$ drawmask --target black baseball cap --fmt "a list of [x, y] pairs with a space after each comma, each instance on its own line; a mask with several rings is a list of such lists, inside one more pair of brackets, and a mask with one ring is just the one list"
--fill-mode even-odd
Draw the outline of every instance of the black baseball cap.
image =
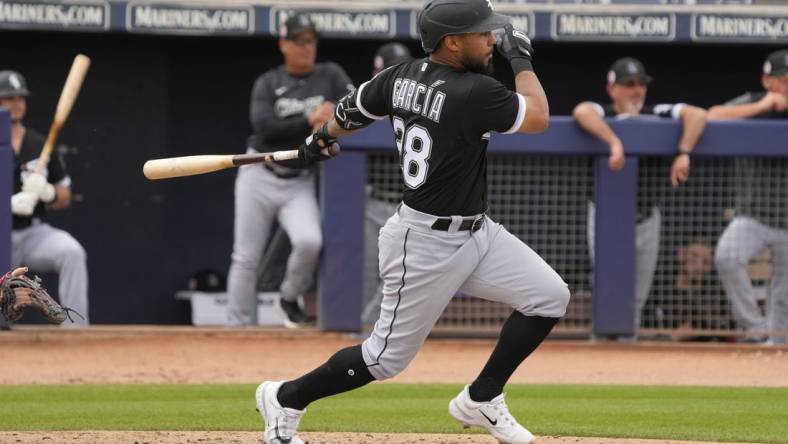
[[304, 32], [312, 32], [318, 37], [318, 33], [316, 27], [310, 16], [304, 13], [297, 12], [289, 15], [280, 27], [280, 37], [291, 40], [297, 35]]
[[412, 59], [410, 51], [404, 44], [396, 42], [391, 42], [380, 47], [377, 51], [373, 61], [373, 65], [376, 72], [397, 64], [409, 61]]
[[25, 79], [21, 74], [15, 71], [5, 70], [0, 72], [0, 98], [19, 97], [26, 97], [30, 95]]
[[625, 83], [638, 78], [642, 83], [647, 84], [652, 81], [652, 77], [647, 74], [644, 65], [638, 60], [630, 57], [626, 57], [618, 60], [613, 63], [608, 72], [607, 79], [609, 85]]
[[788, 48], [783, 50], [779, 50], [774, 52], [769, 55], [764, 63], [763, 70], [763, 75], [778, 77], [788, 76]]

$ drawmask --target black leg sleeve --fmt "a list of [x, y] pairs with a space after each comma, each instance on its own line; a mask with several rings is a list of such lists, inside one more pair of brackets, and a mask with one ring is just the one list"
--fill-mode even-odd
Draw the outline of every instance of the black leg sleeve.
[[279, 403], [284, 407], [302, 410], [310, 403], [316, 400], [362, 387], [375, 379], [369, 371], [362, 355], [361, 344], [340, 350], [336, 353], [325, 363], [309, 373], [295, 380], [286, 382], [281, 387], [278, 394]]
[[469, 393], [472, 399], [477, 402], [488, 401], [502, 393], [504, 386], [517, 368], [542, 342], [547, 336], [560, 318], [554, 318], [534, 316], [526, 316], [515, 310], [503, 325], [498, 341], [494, 350], [483, 370], [469, 388]]

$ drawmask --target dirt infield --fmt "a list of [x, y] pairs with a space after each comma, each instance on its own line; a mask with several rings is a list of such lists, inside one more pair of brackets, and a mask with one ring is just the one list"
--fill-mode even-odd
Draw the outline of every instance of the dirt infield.
[[[16, 358], [3, 362], [0, 384], [48, 383], [254, 383], [262, 380], [292, 378], [312, 369], [342, 347], [358, 343], [359, 339], [332, 333], [326, 334], [311, 330], [193, 328], [189, 327], [93, 327], [89, 329], [21, 328], [0, 334], [0, 353]], [[641, 384], [772, 386], [788, 387], [788, 347], [767, 347], [750, 345], [687, 343], [592, 343], [585, 341], [548, 341], [532, 355], [511, 379], [517, 383]], [[493, 340], [467, 340], [429, 339], [413, 363], [392, 382], [422, 382], [463, 383], [473, 379], [486, 360], [493, 346]], [[270, 366], [271, 357], [289, 366]], [[460, 356], [464, 365], [455, 365]]]
[[[0, 384], [123, 383], [255, 383], [265, 379], [292, 378], [318, 365], [339, 348], [359, 342], [358, 338], [307, 330], [194, 328], [190, 327], [125, 327], [92, 327], [88, 329], [64, 329], [45, 327], [23, 327], [0, 334], [0, 354], [16, 358], [4, 361]], [[512, 376], [513, 383], [640, 384], [763, 386], [788, 386], [788, 347], [769, 347], [725, 344], [647, 343], [591, 343], [583, 341], [548, 341]], [[493, 346], [493, 340], [460, 340], [430, 339], [409, 368], [393, 382], [425, 382], [462, 383], [472, 380], [485, 361]], [[0, 432], [0, 442], [25, 443], [193, 443], [260, 443], [260, 433], [230, 432], [42, 432], [36, 433]], [[495, 443], [489, 436], [476, 434], [438, 435], [304, 433], [311, 443], [413, 443], [424, 444], [447, 443]], [[617, 440], [603, 438], [542, 437], [538, 442], [546, 444], [569, 443], [666, 443], [675, 441]], [[290, 365], [286, 368], [268, 365], [272, 358]], [[462, 357], [463, 365], [456, 365], [458, 357]]]

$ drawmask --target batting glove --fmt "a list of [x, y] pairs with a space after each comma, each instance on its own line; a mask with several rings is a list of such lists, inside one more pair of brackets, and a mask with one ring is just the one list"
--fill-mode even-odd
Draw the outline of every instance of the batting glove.
[[526, 70], [533, 71], [532, 60], [533, 49], [530, 40], [526, 34], [519, 30], [515, 30], [511, 24], [507, 24], [504, 28], [493, 31], [493, 34], [496, 40], [496, 51], [509, 61], [515, 76], [520, 72]]
[[316, 132], [308, 137], [298, 150], [298, 157], [305, 166], [310, 166], [318, 162], [334, 157], [339, 151], [339, 146], [336, 138], [330, 137], [328, 133], [328, 123], [324, 123]]
[[39, 200], [39, 196], [33, 192], [22, 191], [15, 194], [11, 197], [11, 207], [13, 215], [22, 216], [31, 216]]
[[54, 186], [48, 182], [42, 174], [36, 173], [30, 173], [23, 181], [22, 191], [29, 192], [38, 196], [38, 199], [45, 203], [50, 203], [54, 201], [57, 195]]

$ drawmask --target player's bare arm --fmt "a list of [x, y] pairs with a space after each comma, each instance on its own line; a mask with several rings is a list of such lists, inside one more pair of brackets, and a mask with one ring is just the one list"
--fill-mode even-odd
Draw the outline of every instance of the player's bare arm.
[[71, 188], [62, 186], [55, 186], [56, 194], [55, 200], [48, 207], [54, 210], [59, 210], [64, 209], [69, 207], [71, 200]]
[[772, 111], [781, 111], [788, 107], [788, 99], [782, 94], [774, 92], [768, 92], [762, 99], [756, 102], [740, 104], [726, 105], [717, 105], [710, 108], [708, 112], [708, 120], [721, 120], [749, 118]]
[[679, 154], [674, 159], [670, 172], [670, 180], [673, 187], [677, 187], [679, 184], [688, 180], [690, 172], [690, 159], [689, 155], [694, 149], [706, 126], [707, 115], [707, 111], [701, 108], [689, 105], [684, 105], [680, 112], [680, 116], [683, 126], [683, 130], [678, 147]]
[[609, 168], [613, 171], [620, 171], [623, 167], [625, 163], [624, 149], [623, 144], [616, 134], [604, 120], [597, 109], [598, 106], [591, 102], [582, 102], [576, 106], [573, 112], [573, 116], [579, 125], [594, 136], [607, 144], [610, 150], [609, 163]]
[[522, 124], [519, 128], [517, 132], [526, 133], [539, 133], [545, 131], [549, 125], [549, 105], [544, 91], [536, 74], [532, 71], [522, 71], [515, 77], [517, 92], [524, 96], [526, 101], [526, 113]]
[[689, 105], [684, 105], [680, 112], [680, 117], [682, 122], [683, 130], [678, 146], [680, 153], [689, 153], [693, 150], [705, 129], [708, 111], [698, 107]]

